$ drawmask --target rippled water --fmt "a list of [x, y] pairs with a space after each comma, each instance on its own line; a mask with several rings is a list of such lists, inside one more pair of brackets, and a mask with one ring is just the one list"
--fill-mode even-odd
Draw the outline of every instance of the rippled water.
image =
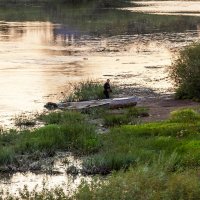
[[[126, 85], [126, 84], [147, 89], [153, 89], [158, 92], [169, 92], [171, 84], [166, 71], [177, 51], [186, 45], [199, 40], [200, 34], [200, 19], [197, 15], [199, 14], [199, 2], [164, 1], [160, 2], [155, 1], [147, 2], [135, 2], [138, 6], [122, 10], [118, 9], [101, 9], [90, 4], [78, 7], [69, 6], [45, 7], [38, 6], [32, 7], [10, 7], [0, 8], [0, 108], [1, 124], [9, 123], [12, 116], [23, 111], [29, 111], [42, 110], [44, 104], [48, 101], [57, 101], [62, 98], [61, 91], [66, 91], [68, 83], [90, 78], [102, 80], [109, 78], [114, 82]], [[68, 184], [68, 176], [64, 173], [58, 176], [36, 175], [31, 173], [23, 174], [18, 173], [8, 179], [2, 179], [0, 185], [15, 192], [17, 188], [21, 188], [26, 184], [33, 186], [42, 184], [43, 178], [48, 178], [48, 182], [54, 183], [48, 187], [53, 187], [57, 184]], [[80, 181], [79, 177], [76, 181]]]
[[[178, 48], [199, 39], [199, 23], [200, 21], [198, 17], [172, 17], [167, 16], [157, 17], [154, 15], [149, 15], [121, 10], [99, 10], [93, 6], [89, 6], [80, 8], [67, 6], [58, 8], [28, 7], [21, 8], [18, 12], [14, 12], [18, 8], [1, 8], [0, 18], [0, 113], [3, 125], [5, 122], [5, 118], [9, 120], [11, 115], [26, 111], [41, 110], [46, 101], [56, 101], [61, 98], [60, 92], [65, 91], [68, 83], [90, 78], [95, 78], [103, 80], [110, 76], [112, 82], [117, 82], [123, 84], [135, 84], [140, 86], [164, 90], [170, 86], [167, 80], [166, 67], [171, 64], [171, 57]], [[152, 9], [156, 12], [162, 12], [158, 10], [164, 7], [165, 13], [169, 10], [174, 13], [174, 8], [178, 7], [178, 10], [183, 13], [194, 8], [198, 8], [199, 2], [178, 2], [174, 1], [164, 2], [139, 2], [139, 7], [134, 7], [133, 10], [139, 12], [143, 9]]]

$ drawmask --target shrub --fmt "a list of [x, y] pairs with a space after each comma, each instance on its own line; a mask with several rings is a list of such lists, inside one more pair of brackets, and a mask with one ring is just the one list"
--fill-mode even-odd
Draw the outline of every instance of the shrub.
[[170, 75], [176, 86], [176, 97], [181, 99], [186, 98], [195, 98], [200, 99], [200, 48], [200, 44], [192, 44], [184, 49], [184, 50], [180, 51], [178, 58], [175, 60], [170, 69]]

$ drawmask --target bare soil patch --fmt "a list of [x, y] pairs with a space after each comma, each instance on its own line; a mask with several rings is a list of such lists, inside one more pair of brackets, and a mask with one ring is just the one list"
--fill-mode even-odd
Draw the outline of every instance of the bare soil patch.
[[142, 106], [150, 108], [149, 109], [149, 117], [142, 118], [142, 121], [145, 122], [149, 122], [160, 121], [165, 120], [169, 118], [171, 112], [178, 109], [187, 108], [198, 108], [200, 105], [200, 103], [199, 102], [195, 102], [191, 100], [178, 100], [174, 99], [173, 95], [170, 96], [157, 98], [147, 98], [138, 103], [138, 106]]

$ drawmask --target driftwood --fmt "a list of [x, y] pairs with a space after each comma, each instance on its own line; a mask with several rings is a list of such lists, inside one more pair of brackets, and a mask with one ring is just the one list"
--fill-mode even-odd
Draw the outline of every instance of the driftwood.
[[124, 108], [129, 107], [136, 106], [138, 99], [135, 97], [127, 97], [125, 98], [106, 99], [100, 100], [96, 100], [77, 102], [73, 102], [57, 103], [48, 102], [44, 107], [50, 110], [55, 109], [60, 109], [77, 110], [83, 110], [87, 109], [94, 108], [104, 107], [112, 109]]
[[116, 99], [113, 99], [113, 102], [112, 100], [109, 106], [110, 109], [114, 109], [125, 108], [135, 106], [137, 105], [137, 102], [135, 98], [120, 98]]

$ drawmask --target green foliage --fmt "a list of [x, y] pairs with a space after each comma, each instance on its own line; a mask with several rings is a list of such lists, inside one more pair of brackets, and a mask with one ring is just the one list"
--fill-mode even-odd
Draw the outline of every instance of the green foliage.
[[104, 125], [107, 126], [114, 126], [118, 125], [127, 124], [130, 122], [130, 119], [126, 116], [122, 114], [107, 114], [107, 113], [103, 116], [104, 120]]
[[12, 163], [15, 159], [15, 154], [12, 148], [13, 147], [1, 147], [0, 156], [0, 164], [6, 165], [7, 164]]
[[74, 198], [79, 200], [88, 199], [97, 199], [101, 200], [114, 199], [114, 200], [121, 199], [130, 199], [153, 200], [157, 199], [168, 200], [172, 200], [181, 199], [186, 200], [199, 199], [200, 191], [200, 183], [196, 172], [192, 172], [168, 173], [162, 169], [146, 166], [140, 166], [132, 169], [125, 173], [123, 172], [115, 173], [106, 180], [106, 182], [101, 181], [94, 181], [89, 184], [82, 184]]
[[88, 81], [83, 81], [78, 83], [73, 86], [73, 92], [70, 94], [69, 95], [66, 100], [69, 101], [79, 101], [94, 100], [101, 99], [105, 98], [103, 92], [103, 84], [101, 83], [95, 82], [91, 80], [86, 80]]
[[200, 121], [200, 114], [198, 113], [192, 109], [180, 109], [182, 110], [173, 111], [170, 116], [170, 120], [171, 122], [184, 123], [188, 123], [186, 122], [190, 123], [193, 122]]
[[58, 150], [67, 150], [79, 154], [87, 154], [98, 151], [100, 144], [99, 136], [97, 135], [94, 127], [88, 123], [82, 114], [75, 112], [62, 112], [58, 113], [51, 113], [47, 115], [39, 116], [48, 124], [44, 127], [31, 131], [25, 131], [19, 132], [11, 131], [0, 135], [0, 164], [5, 164], [13, 162], [16, 155], [31, 153], [38, 151], [52, 153]]
[[[65, 149], [87, 153], [96, 152], [92, 155], [89, 155], [83, 162], [83, 166], [82, 173], [89, 174], [100, 174], [105, 175], [111, 173], [107, 178], [82, 184], [74, 195], [70, 197], [65, 194], [65, 190], [58, 188], [54, 190], [49, 190], [45, 188], [40, 192], [30, 192], [25, 189], [19, 194], [23, 197], [27, 196], [37, 199], [45, 199], [58, 197], [62, 199], [136, 199], [143, 199], [148, 200], [161, 199], [165, 200], [172, 199], [199, 199], [200, 193], [200, 183], [198, 175], [198, 169], [200, 165], [200, 129], [199, 114], [189, 108], [172, 113], [169, 120], [161, 122], [136, 125], [126, 125], [111, 129], [108, 133], [96, 136], [93, 127], [87, 124], [83, 116], [77, 113], [50, 113], [51, 116], [45, 118], [48, 125], [33, 132], [27, 132], [17, 135], [13, 132], [8, 135], [4, 135], [0, 136], [1, 146], [6, 144], [5, 148], [2, 148], [3, 155], [0, 154], [0, 163], [9, 163], [19, 151], [31, 152], [36, 150], [43, 151], [49, 151], [56, 149]], [[135, 111], [125, 110], [132, 116], [134, 116]], [[50, 120], [54, 115], [57, 122]], [[19, 148], [16, 149], [16, 142]], [[73, 114], [77, 121], [73, 119]], [[195, 171], [194, 167], [198, 168]]]
[[43, 114], [39, 116], [39, 120], [41, 120], [47, 124], [56, 124], [73, 123], [77, 123], [81, 121], [84, 121], [84, 117], [81, 113], [74, 111], [70, 112], [53, 112], [49, 114]]
[[171, 77], [174, 81], [177, 88], [176, 93], [176, 97], [181, 99], [188, 98], [190, 99], [195, 98], [199, 99], [200, 97], [200, 55], [200, 44], [192, 44], [184, 49], [184, 50], [180, 51], [178, 59], [176, 60], [175, 61], [171, 67], [170, 72]]
[[143, 107], [132, 107], [128, 109], [123, 111], [122, 109], [122, 113], [114, 113], [104, 112], [102, 116], [102, 117], [104, 121], [104, 125], [110, 127], [117, 126], [125, 124], [134, 124], [138, 123], [138, 122], [137, 118], [142, 117], [148, 116], [148, 109]]
[[113, 151], [109, 152], [106, 152], [103, 156], [102, 154], [93, 156], [88, 159], [85, 160], [82, 171], [83, 174], [98, 174], [105, 175], [110, 173], [114, 170], [127, 169], [136, 162], [136, 157], [130, 153], [124, 154], [124, 152], [120, 153], [119, 151], [115, 156], [113, 153]]
[[99, 143], [98, 138], [95, 133], [94, 128], [88, 125], [89, 124], [80, 123], [80, 122], [75, 124], [53, 125], [48, 125], [35, 131], [31, 133], [26, 133], [22, 134], [20, 141], [16, 145], [17, 149], [20, 153], [33, 152], [37, 150], [41, 151], [45, 151], [66, 150], [76, 152], [80, 154], [85, 154], [96, 151], [98, 147]]
[[100, 152], [85, 160], [83, 163], [85, 173], [94, 174], [98, 173], [101, 174], [105, 174], [111, 172], [112, 170], [127, 169], [128, 166], [148, 163], [152, 163], [154, 159], [158, 159], [161, 154], [165, 154], [165, 160], [169, 160], [171, 154], [178, 154], [176, 164], [170, 170], [175, 170], [181, 167], [199, 166], [200, 162], [200, 146], [198, 141], [193, 142], [200, 139], [200, 130], [199, 128], [200, 122], [198, 122], [199, 114], [190, 109], [172, 112], [170, 120], [162, 122], [137, 125], [127, 125], [111, 129], [110, 132], [102, 136], [103, 145]]

